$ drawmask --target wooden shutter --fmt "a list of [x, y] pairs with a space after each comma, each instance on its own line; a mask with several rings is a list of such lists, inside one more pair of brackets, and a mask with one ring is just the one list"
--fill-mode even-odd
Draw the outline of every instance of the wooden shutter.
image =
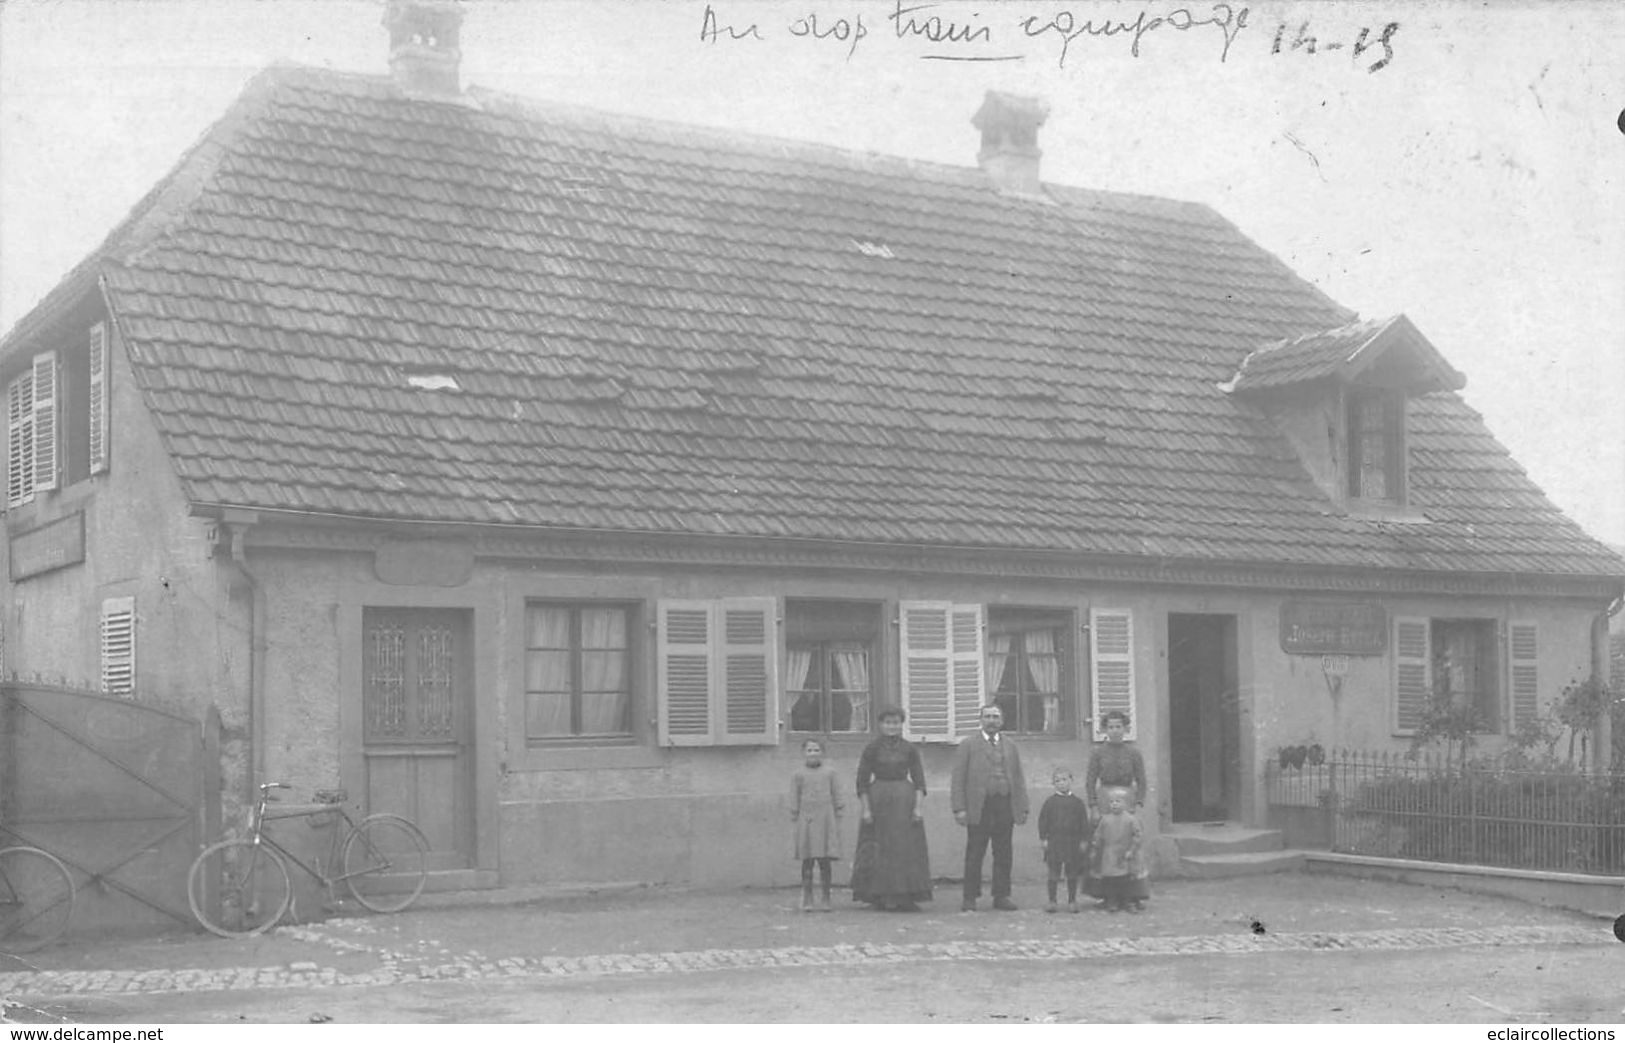
[[48, 490], [57, 488], [58, 446], [57, 374], [56, 353], [52, 351], [33, 357], [34, 468], [34, 491]]
[[33, 378], [31, 370], [12, 381], [8, 386], [7, 399], [8, 416], [7, 495], [7, 507], [15, 507], [31, 499], [33, 490], [33, 419], [32, 400]]
[[717, 606], [716, 633], [720, 634], [718, 675], [722, 678], [721, 701], [717, 716], [722, 726], [714, 740], [720, 744], [772, 744], [778, 741], [778, 679], [776, 617], [778, 604], [775, 598], [724, 598]]
[[102, 602], [100, 627], [102, 688], [104, 692], [128, 696], [134, 693], [135, 649], [134, 597], [108, 598]]
[[900, 602], [900, 679], [902, 706], [906, 712], [905, 734], [912, 740], [952, 741], [954, 703], [952, 693], [953, 659], [950, 630], [953, 607], [949, 602]]
[[1538, 716], [1538, 626], [1531, 622], [1515, 622], [1510, 625], [1510, 691], [1513, 728]]
[[1426, 618], [1396, 618], [1394, 622], [1395, 702], [1395, 734], [1412, 734], [1419, 728], [1432, 692], [1430, 624]]
[[951, 606], [950, 617], [952, 707], [952, 733], [958, 736], [973, 734], [979, 729], [981, 708], [984, 702], [983, 607], [979, 604]]
[[1090, 640], [1093, 711], [1091, 715], [1094, 740], [1103, 741], [1107, 737], [1100, 718], [1108, 711], [1119, 710], [1127, 714], [1130, 722], [1126, 737], [1133, 740], [1136, 736], [1139, 718], [1136, 708], [1136, 689], [1132, 614], [1128, 609], [1090, 609]]
[[659, 602], [657, 613], [657, 682], [660, 742], [669, 745], [709, 745], [712, 733], [711, 690], [714, 657], [712, 603], [704, 601], [671, 600]]
[[89, 375], [88, 388], [89, 438], [88, 442], [89, 472], [93, 474], [105, 472], [108, 467], [108, 438], [110, 415], [110, 404], [107, 391], [109, 362], [107, 328], [105, 323], [97, 323], [91, 327], [87, 346]]

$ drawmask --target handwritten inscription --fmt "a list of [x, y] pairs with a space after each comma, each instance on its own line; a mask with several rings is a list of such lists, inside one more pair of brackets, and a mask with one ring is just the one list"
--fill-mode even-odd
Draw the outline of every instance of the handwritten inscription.
[[[1030, 57], [1053, 60], [1060, 69], [1075, 61], [1085, 45], [1111, 43], [1124, 48], [1134, 59], [1144, 55], [1154, 38], [1188, 34], [1193, 38], [1211, 37], [1219, 63], [1226, 62], [1250, 25], [1251, 8], [1224, 2], [1167, 8], [1141, 7], [1129, 17], [1113, 6], [1106, 15], [1087, 7], [1026, 9], [1014, 3], [1004, 4], [996, 16], [957, 5], [893, 1], [883, 19], [869, 18], [855, 7], [808, 8], [807, 12], [781, 25], [748, 20], [708, 3], [703, 10], [699, 40], [703, 46], [746, 45], [782, 38], [843, 47], [845, 59], [850, 62], [869, 39], [922, 48], [919, 59], [974, 62], [1023, 61]], [[1339, 34], [1313, 30], [1307, 20], [1294, 26], [1279, 22], [1269, 40], [1269, 54], [1308, 56], [1347, 53], [1355, 64], [1373, 73], [1389, 66], [1395, 57], [1394, 39], [1401, 26], [1396, 20]]]

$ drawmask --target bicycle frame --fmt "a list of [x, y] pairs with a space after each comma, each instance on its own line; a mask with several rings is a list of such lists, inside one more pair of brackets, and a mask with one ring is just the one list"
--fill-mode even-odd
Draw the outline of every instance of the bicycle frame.
[[267, 788], [262, 788], [261, 798], [253, 812], [250, 829], [244, 839], [254, 844], [268, 847], [321, 885], [331, 895], [336, 893], [334, 886], [358, 874], [340, 873], [330, 876], [323, 872], [319, 859], [316, 867], [309, 865], [277, 840], [268, 830], [271, 822], [311, 819], [327, 815], [337, 816], [329, 845], [328, 866], [338, 866], [344, 841], [358, 826], [342, 803], [326, 804], [304, 810], [279, 813], [270, 812], [266, 805], [272, 801]]

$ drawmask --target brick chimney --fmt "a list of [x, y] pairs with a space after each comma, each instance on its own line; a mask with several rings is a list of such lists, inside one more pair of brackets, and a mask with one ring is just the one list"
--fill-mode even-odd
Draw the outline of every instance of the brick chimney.
[[1012, 194], [1035, 196], [1040, 195], [1039, 163], [1042, 153], [1037, 144], [1037, 131], [1049, 114], [1048, 104], [1039, 98], [989, 90], [971, 122], [982, 132], [982, 145], [977, 157], [979, 165], [999, 191]]
[[423, 96], [454, 98], [460, 96], [459, 67], [460, 59], [459, 34], [463, 13], [456, 0], [388, 0], [383, 23], [390, 36], [390, 70], [395, 81], [406, 93]]

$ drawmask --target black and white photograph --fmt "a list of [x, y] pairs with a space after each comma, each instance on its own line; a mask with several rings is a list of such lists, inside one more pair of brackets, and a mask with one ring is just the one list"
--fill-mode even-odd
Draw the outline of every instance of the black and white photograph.
[[0, 377], [6, 408], [0, 612], [0, 1019], [9, 1029], [115, 1025], [142, 1039], [210, 1039], [226, 1025], [947, 1025], [1145, 1023], [1182, 1037], [1208, 1026], [1472, 1024], [1507, 1039], [1609, 1040], [1625, 1005], [1625, 7], [1602, 2], [992, 0], [3, 0], [0, 4]]

